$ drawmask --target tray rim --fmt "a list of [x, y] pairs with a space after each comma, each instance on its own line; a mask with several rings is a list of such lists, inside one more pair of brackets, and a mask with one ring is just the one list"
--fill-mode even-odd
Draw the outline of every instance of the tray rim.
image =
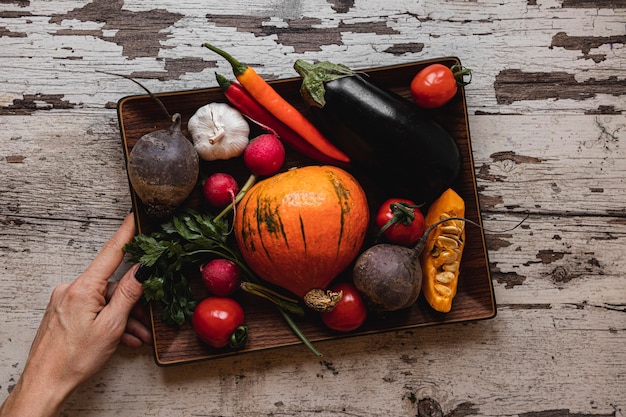
[[[486, 268], [486, 274], [485, 278], [488, 282], [488, 288], [490, 303], [490, 310], [485, 314], [443, 321], [436, 321], [399, 325], [392, 327], [351, 332], [347, 333], [334, 333], [328, 336], [308, 337], [312, 343], [367, 336], [377, 334], [451, 324], [474, 322], [492, 319], [497, 316], [497, 308], [493, 280], [491, 274], [489, 256], [483, 226], [482, 212], [480, 206], [480, 197], [478, 193], [467, 105], [465, 87], [459, 87], [465, 124], [464, 128], [467, 138], [467, 147], [472, 186], [473, 196], [477, 204], [476, 211], [478, 222], [481, 227], [480, 233], [482, 249], [485, 258]], [[157, 334], [153, 325], [151, 330], [153, 338], [153, 355], [155, 363], [160, 367], [166, 367], [201, 362], [209, 360], [288, 347], [303, 345], [301, 341], [286, 342], [275, 346], [215, 353], [190, 359], [182, 359], [165, 361], [160, 358], [156, 340]], [[124, 162], [126, 168], [129, 150], [123, 115], [123, 107], [127, 102], [149, 98], [150, 94], [133, 94], [124, 96], [118, 100], [116, 109], [123, 151]], [[379, 71], [392, 71], [398, 69], [447, 61], [454, 61], [461, 66], [461, 60], [455, 56], [443, 56], [428, 59], [396, 64], [364, 68], [356, 70], [368, 73]], [[207, 93], [221, 92], [219, 86], [169, 91], [154, 93], [154, 97], [168, 97]], [[290, 83], [302, 79], [297, 76], [267, 81], [271, 85]], [[137, 196], [134, 192], [126, 169], [127, 177], [133, 208], [138, 206]], [[141, 234], [142, 230], [137, 211], [133, 209], [136, 225], [136, 234]], [[151, 323], [154, 324], [154, 309], [150, 302], [150, 313]]]

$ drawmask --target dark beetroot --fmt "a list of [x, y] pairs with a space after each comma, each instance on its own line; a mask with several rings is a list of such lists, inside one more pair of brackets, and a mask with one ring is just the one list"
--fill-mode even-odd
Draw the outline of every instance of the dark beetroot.
[[155, 217], [165, 217], [171, 215], [176, 209], [189, 195], [195, 186], [199, 172], [199, 157], [191, 142], [181, 133], [179, 113], [172, 117], [173, 123], [169, 129], [152, 132], [141, 137], [133, 148], [128, 157], [127, 168], [129, 179], [136, 193], [145, 206], [148, 214]]
[[163, 113], [172, 123], [169, 128], [151, 132], [144, 135], [137, 141], [128, 155], [127, 166], [128, 177], [134, 191], [144, 205], [148, 215], [159, 218], [163, 218], [172, 214], [182, 204], [195, 188], [199, 172], [199, 156], [192, 143], [181, 133], [181, 115], [177, 113], [171, 115], [161, 101], [148, 89], [144, 85], [127, 75], [110, 73], [105, 71], [98, 71], [107, 74], [117, 76], [127, 79], [141, 87], [159, 106]]

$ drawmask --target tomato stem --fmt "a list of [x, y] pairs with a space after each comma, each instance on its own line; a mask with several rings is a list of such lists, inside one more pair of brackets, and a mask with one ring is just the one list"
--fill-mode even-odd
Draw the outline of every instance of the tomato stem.
[[237, 327], [231, 335], [229, 343], [229, 347], [233, 349], [242, 349], [245, 345], [248, 339], [248, 326], [242, 325]]
[[396, 224], [402, 224], [407, 226], [411, 225], [415, 218], [415, 210], [419, 209], [422, 205], [417, 205], [409, 204], [405, 202], [395, 202], [390, 204], [390, 209], [394, 216], [388, 220], [380, 229], [377, 235], [376, 240], [377, 240], [392, 226]]
[[[461, 65], [455, 64], [450, 69], [453, 73], [454, 78], [456, 79], [458, 85], [463, 86], [470, 84], [472, 77], [472, 70]], [[469, 76], [469, 80], [465, 81], [465, 76]]]

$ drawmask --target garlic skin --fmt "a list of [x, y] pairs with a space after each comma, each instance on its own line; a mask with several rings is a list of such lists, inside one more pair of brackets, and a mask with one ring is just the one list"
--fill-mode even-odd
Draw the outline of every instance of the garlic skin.
[[225, 103], [213, 102], [199, 108], [189, 120], [187, 126], [190, 133], [196, 150], [201, 159], [208, 161], [217, 160], [226, 160], [241, 155], [248, 144], [250, 129], [246, 120], [240, 112], [229, 105]]

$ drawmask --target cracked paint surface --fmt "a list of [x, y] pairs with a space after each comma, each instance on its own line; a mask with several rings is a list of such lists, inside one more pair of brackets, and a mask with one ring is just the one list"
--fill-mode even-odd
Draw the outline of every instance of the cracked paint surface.
[[20, 99], [14, 99], [11, 105], [2, 107], [0, 107], [0, 115], [25, 115], [30, 114], [37, 110], [68, 109], [76, 108], [76, 104], [63, 99], [65, 95], [59, 94], [26, 94]]
[[[172, 48], [161, 43], [169, 37], [166, 29], [182, 18], [183, 14], [173, 13], [160, 9], [138, 12], [134, 12], [122, 9], [124, 0], [96, 0], [86, 5], [63, 14], [51, 15], [50, 23], [60, 24], [65, 20], [77, 20], [83, 22], [98, 22], [103, 24], [100, 29], [87, 31], [70, 29], [61, 29], [55, 33], [59, 36], [92, 35], [107, 41], [115, 43], [123, 48], [123, 55], [131, 59], [142, 57], [154, 57], [158, 55], [160, 49]], [[113, 35], [109, 36], [105, 35], [105, 31], [115, 31]]]
[[550, 48], [560, 47], [569, 50], [580, 50], [583, 54], [583, 59], [591, 59], [597, 63], [606, 60], [606, 54], [590, 54], [591, 50], [606, 45], [612, 50], [614, 44], [619, 44], [623, 46], [626, 42], [626, 36], [611, 36], [607, 37], [597, 36], [570, 36], [564, 32], [558, 32], [553, 38]]
[[348, 23], [341, 21], [333, 27], [320, 27], [324, 22], [320, 19], [307, 17], [298, 19], [283, 19], [280, 25], [270, 17], [259, 17], [243, 15], [224, 15], [208, 14], [206, 17], [208, 21], [222, 27], [236, 27], [238, 31], [252, 34], [257, 37], [275, 37], [278, 44], [293, 47], [296, 53], [303, 53], [309, 51], [321, 51], [325, 45], [342, 45], [342, 32], [365, 33], [371, 33], [387, 35], [398, 34], [397, 30], [391, 28], [384, 22], [366, 22]]
[[564, 99], [583, 100], [593, 98], [600, 94], [616, 96], [626, 95], [626, 79], [618, 79], [615, 75], [601, 80], [593, 78], [582, 81], [577, 81], [574, 74], [559, 71], [553, 72], [526, 72], [519, 69], [507, 69], [502, 71], [496, 76], [494, 87], [498, 104], [508, 105], [517, 101], [530, 100]]

